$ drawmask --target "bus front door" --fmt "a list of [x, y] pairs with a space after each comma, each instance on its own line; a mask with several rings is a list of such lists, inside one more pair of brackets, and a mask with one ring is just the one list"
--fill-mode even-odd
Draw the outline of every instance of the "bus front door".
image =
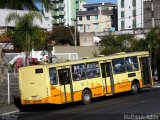
[[140, 58], [140, 64], [142, 77], [143, 85], [151, 85], [152, 83], [151, 73], [151, 69], [149, 57], [142, 57], [144, 58]]
[[71, 76], [70, 72], [70, 68], [66, 68], [68, 69], [62, 69], [58, 70], [59, 81], [60, 83], [61, 99], [62, 103], [65, 103], [73, 101], [73, 90]]
[[112, 71], [111, 64], [110, 62], [106, 63], [101, 63], [102, 76], [104, 87], [105, 85], [105, 91], [106, 95], [109, 94], [113, 94], [114, 92], [114, 86], [113, 75]]

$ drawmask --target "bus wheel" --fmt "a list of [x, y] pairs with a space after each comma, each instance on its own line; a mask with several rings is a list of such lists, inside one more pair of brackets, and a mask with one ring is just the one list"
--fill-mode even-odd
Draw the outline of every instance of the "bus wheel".
[[82, 103], [86, 105], [91, 103], [92, 96], [90, 91], [88, 90], [84, 90], [82, 94]]
[[139, 84], [136, 82], [132, 82], [131, 89], [131, 93], [133, 94], [137, 94], [139, 91]]

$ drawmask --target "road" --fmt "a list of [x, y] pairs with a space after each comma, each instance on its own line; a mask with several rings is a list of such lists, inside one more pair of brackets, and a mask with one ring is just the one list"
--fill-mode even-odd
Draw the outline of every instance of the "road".
[[[26, 111], [23, 111], [15, 115], [16, 116], [18, 117], [18, 120], [62, 120], [60, 119], [68, 120], [77, 119], [77, 120], [81, 119], [86, 120], [91, 120], [95, 119], [102, 120], [100, 119], [109, 120], [119, 120], [124, 119], [124, 115], [134, 115], [138, 114], [145, 115], [149, 114], [149, 115], [153, 114], [154, 115], [160, 114], [160, 88], [149, 88], [151, 89], [146, 89], [141, 91], [139, 94], [135, 95], [131, 95], [127, 92], [128, 93], [123, 93], [108, 97], [103, 97], [96, 99], [93, 100], [91, 104], [87, 105], [82, 105], [78, 102], [79, 103], [75, 103], [57, 106], [47, 106], [49, 105], [41, 106], [35, 106], [34, 108], [30, 109], [26, 109]], [[159, 118], [158, 119], [160, 119], [160, 115], [158, 116]], [[157, 115], [156, 118], [157, 119]]]

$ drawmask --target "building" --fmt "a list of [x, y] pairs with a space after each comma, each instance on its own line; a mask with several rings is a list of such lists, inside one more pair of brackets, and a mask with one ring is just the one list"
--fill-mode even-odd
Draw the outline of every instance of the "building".
[[[4, 9], [0, 9], [0, 19], [1, 17], [0, 24], [0, 33], [3, 33], [3, 30], [8, 27], [15, 27], [15, 22], [8, 23], [6, 22], [6, 18], [9, 14], [14, 12], [20, 15], [26, 14], [30, 11], [24, 10], [16, 10]], [[50, 17], [51, 19], [50, 14], [45, 12], [45, 13], [42, 18], [42, 21], [38, 20], [35, 20], [35, 24], [41, 27], [42, 28], [47, 30], [50, 31], [52, 30], [52, 19], [51, 21]]]
[[[160, 0], [154, 0], [153, 2], [150, 0], [144, 0], [144, 9], [143, 7], [144, 13], [144, 28], [159, 27], [160, 27], [160, 13], [159, 15], [160, 9], [159, 10], [160, 5]], [[152, 11], [152, 2], [153, 4], [153, 12]], [[154, 21], [152, 21], [153, 18]], [[152, 12], [153, 14], [152, 16]]]
[[93, 4], [87, 4], [82, 6], [85, 8], [85, 11], [79, 11], [77, 12], [78, 30], [80, 32], [102, 32], [106, 31], [113, 30], [117, 29], [117, 5], [113, 3], [97, 3]]
[[142, 28], [144, 27], [143, 16], [144, 15], [143, 10], [143, 0], [118, 0], [118, 29], [119, 31], [124, 30], [135, 29]]
[[86, 4], [85, 0], [50, 0], [52, 7], [51, 9], [52, 21], [53, 26], [74, 26], [76, 18], [76, 11], [81, 10], [83, 10], [83, 4]]

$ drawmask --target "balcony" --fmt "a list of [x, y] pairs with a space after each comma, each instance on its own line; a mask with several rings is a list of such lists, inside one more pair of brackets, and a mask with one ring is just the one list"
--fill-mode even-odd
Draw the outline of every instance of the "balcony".
[[61, 11], [60, 10], [59, 15], [63, 15], [64, 17], [65, 13], [64, 11]]
[[48, 0], [52, 2], [58, 1], [60, 0]]
[[59, 16], [59, 12], [53, 11], [51, 13], [52, 16]]
[[51, 9], [59, 9], [59, 4], [52, 4]]
[[60, 3], [59, 6], [60, 8], [64, 8], [65, 6], [65, 4], [64, 3]]
[[64, 19], [59, 19], [60, 24], [61, 23], [65, 23], [67, 21]]
[[60, 23], [59, 19], [53, 19], [52, 22], [52, 24], [59, 24]]

